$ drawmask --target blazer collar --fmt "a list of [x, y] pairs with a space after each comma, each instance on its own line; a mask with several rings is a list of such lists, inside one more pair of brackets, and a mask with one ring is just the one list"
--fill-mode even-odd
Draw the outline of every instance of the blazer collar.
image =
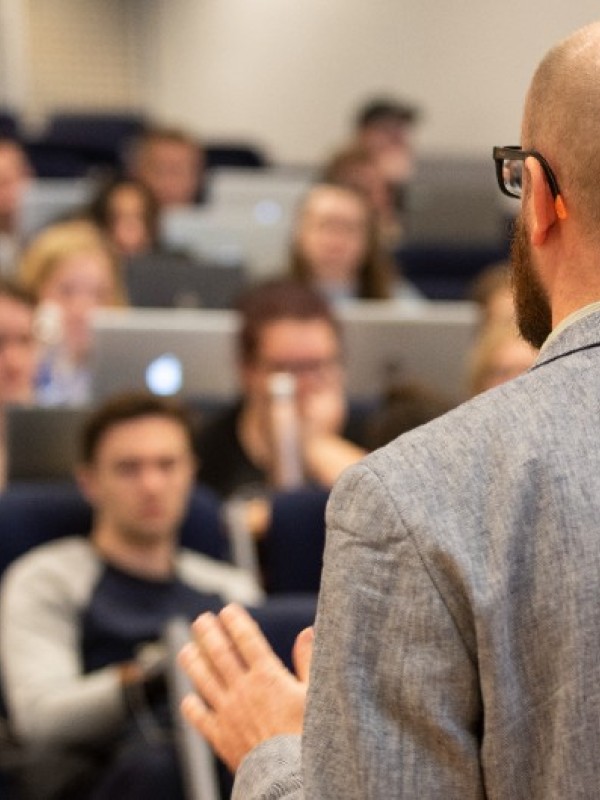
[[532, 369], [542, 366], [564, 356], [583, 350], [600, 347], [600, 310], [596, 310], [577, 320], [567, 326], [542, 349]]

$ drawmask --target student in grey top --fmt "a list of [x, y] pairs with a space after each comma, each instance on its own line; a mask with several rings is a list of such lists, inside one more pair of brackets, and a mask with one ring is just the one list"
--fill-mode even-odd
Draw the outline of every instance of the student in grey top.
[[[83, 462], [78, 479], [95, 512], [90, 537], [65, 538], [42, 546], [17, 560], [4, 577], [0, 600], [1, 662], [4, 694], [11, 724], [19, 740], [40, 754], [25, 779], [32, 794], [31, 784], [46, 781], [38, 793], [43, 798], [87, 797], [87, 786], [94, 785], [94, 799], [119, 796], [119, 786], [126, 780], [129, 798], [151, 796], [175, 798], [182, 796], [174, 753], [169, 741], [168, 701], [164, 676], [158, 668], [156, 646], [167, 622], [176, 615], [192, 619], [200, 610], [217, 610], [230, 599], [252, 605], [263, 597], [253, 578], [236, 568], [181, 548], [177, 543], [178, 528], [186, 510], [195, 470], [190, 427], [183, 410], [168, 401], [139, 392], [113, 398], [91, 415], [83, 432]], [[138, 729], [140, 716], [130, 714], [133, 705], [149, 712], [156, 741]], [[56, 763], [76, 763], [75, 772], [66, 769], [62, 776]]]
[[202, 615], [195, 626], [196, 643], [181, 656], [202, 697], [188, 697], [184, 712], [238, 771], [234, 798], [245, 798], [460, 798], [464, 800], [556, 800], [597, 798], [600, 781], [600, 672], [597, 667], [600, 632], [600, 449], [598, 445], [600, 366], [600, 23], [594, 23], [555, 46], [540, 64], [526, 99], [521, 146], [494, 150], [501, 190], [522, 198], [511, 259], [520, 331], [541, 353], [532, 370], [400, 438], [347, 471], [336, 484], [328, 510], [328, 534], [305, 721], [301, 723], [305, 685], [278, 666], [256, 629], [238, 608]]

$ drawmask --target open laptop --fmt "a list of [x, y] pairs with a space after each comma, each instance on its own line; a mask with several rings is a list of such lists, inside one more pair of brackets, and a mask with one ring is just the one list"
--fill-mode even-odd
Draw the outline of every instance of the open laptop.
[[299, 202], [309, 189], [315, 177], [311, 170], [276, 168], [253, 170], [234, 168], [219, 168], [211, 171], [209, 178], [208, 194], [211, 205], [218, 208], [245, 207], [258, 218], [263, 214], [279, 214], [288, 217], [294, 217]]
[[505, 214], [497, 187], [493, 164], [490, 158], [440, 157], [424, 158], [420, 163], [416, 174], [406, 191], [405, 225], [406, 231], [405, 247], [444, 245], [449, 246], [476, 247], [496, 245], [504, 238]]
[[125, 280], [129, 302], [135, 307], [158, 308], [230, 308], [247, 283], [245, 271], [241, 264], [212, 263], [180, 253], [162, 252], [152, 252], [127, 259], [124, 265]]
[[240, 204], [229, 207], [190, 208], [182, 207], [166, 211], [161, 222], [162, 239], [168, 247], [183, 249], [204, 259], [217, 263], [242, 263], [247, 269], [250, 277], [256, 280], [279, 274], [287, 261], [292, 225], [292, 217], [281, 212], [278, 206], [266, 202], [252, 209]]
[[185, 398], [213, 398], [217, 400], [232, 398], [237, 390], [235, 346], [239, 324], [235, 312], [227, 310], [204, 309], [200, 310], [184, 309], [109, 309], [96, 312], [93, 322], [94, 349], [92, 363], [92, 397], [98, 401], [120, 390], [145, 388], [159, 395], [175, 395]]
[[393, 381], [415, 381], [426, 384], [456, 402], [464, 399], [465, 362], [479, 318], [476, 305], [468, 302], [435, 302], [421, 304], [412, 312], [392, 301], [373, 301], [348, 305], [340, 310], [346, 357], [348, 390], [350, 396], [357, 398], [376, 398]]
[[88, 414], [88, 409], [81, 407], [69, 407], [9, 406], [6, 411], [7, 482], [12, 483], [22, 481], [55, 481], [71, 479], [78, 458], [79, 436], [82, 425]]

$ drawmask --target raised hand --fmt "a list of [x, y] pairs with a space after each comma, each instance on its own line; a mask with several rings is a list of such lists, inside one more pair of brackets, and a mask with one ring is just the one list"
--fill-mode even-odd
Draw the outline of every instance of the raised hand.
[[189, 695], [183, 700], [181, 708], [183, 715], [208, 741], [231, 770], [235, 771], [248, 752], [263, 741], [280, 734], [300, 734], [302, 730], [309, 668], [312, 651], [312, 629], [307, 629], [299, 635], [294, 650], [294, 661], [297, 677], [289, 672], [273, 652], [257, 624], [247, 612], [234, 603], [222, 610], [218, 616], [208, 613], [201, 615], [192, 626], [194, 642], [183, 647], [178, 661], [188, 675], [198, 693]]

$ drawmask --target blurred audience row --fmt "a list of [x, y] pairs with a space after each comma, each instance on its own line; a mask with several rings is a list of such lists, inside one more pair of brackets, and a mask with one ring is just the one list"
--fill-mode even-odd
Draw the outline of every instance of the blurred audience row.
[[[184, 206], [201, 201], [205, 193], [202, 148], [193, 136], [180, 131], [155, 128], [143, 132], [128, 147], [126, 176], [114, 178], [100, 188], [88, 206], [75, 212], [74, 218], [49, 225], [28, 241], [22, 241], [19, 223], [20, 205], [33, 176], [24, 149], [14, 140], [0, 138], [0, 270], [3, 276], [14, 279], [29, 292], [37, 305], [35, 329], [44, 350], [35, 378], [34, 397], [45, 404], [89, 402], [90, 314], [97, 307], [127, 304], [132, 272], [131, 259], [144, 254], [166, 252], [161, 240], [160, 215], [165, 208]], [[364, 109], [357, 121], [355, 140], [342, 158], [335, 157], [325, 172], [330, 183], [320, 183], [309, 191], [298, 212], [291, 239], [288, 264], [281, 264], [281, 271], [320, 291], [331, 302], [362, 298], [419, 300], [419, 293], [397, 274], [387, 248], [382, 245], [380, 209], [386, 206], [387, 224], [396, 211], [393, 188], [411, 172], [407, 130], [415, 119], [415, 110], [383, 100]], [[374, 190], [373, 174], [379, 175], [379, 190]], [[376, 199], [383, 193], [389, 197], [383, 205]], [[362, 167], [369, 159], [370, 178]], [[160, 269], [160, 262], [153, 261], [153, 270]], [[148, 284], [156, 276], [148, 270]]]
[[[287, 262], [281, 265], [281, 280], [249, 288], [238, 304], [243, 321], [239, 352], [241, 401], [217, 429], [205, 428], [201, 440], [202, 477], [225, 495], [239, 489], [238, 474], [259, 483], [273, 474], [266, 419], [271, 376], [281, 373], [289, 377], [297, 413], [297, 447], [306, 477], [329, 486], [345, 465], [398, 432], [411, 425], [398, 419], [402, 405], [422, 405], [421, 422], [450, 406], [445, 398], [432, 398], [429, 387], [392, 387], [384, 403], [389, 417], [369, 439], [364, 431], [359, 436], [348, 417], [339, 329], [332, 310], [342, 303], [363, 299], [393, 299], [421, 309], [426, 301], [399, 273], [390, 255], [402, 232], [403, 192], [414, 171], [412, 134], [418, 113], [415, 107], [379, 99], [360, 110], [350, 142], [329, 161], [299, 207], [292, 230]], [[0, 269], [9, 282], [0, 289], [2, 378], [0, 388], [2, 403], [87, 404], [92, 400], [90, 388], [91, 318], [96, 308], [129, 304], [133, 260], [148, 252], [160, 256], [145, 278], [151, 284], [167, 248], [161, 240], [161, 215], [165, 209], [200, 203], [206, 199], [204, 154], [195, 137], [177, 130], [150, 128], [128, 145], [125, 176], [115, 177], [100, 187], [91, 202], [65, 220], [50, 224], [27, 242], [20, 240], [19, 207], [32, 174], [25, 152], [16, 141], [0, 139]], [[477, 393], [517, 373], [529, 363], [534, 354], [516, 337], [506, 269], [501, 266], [480, 279], [476, 292], [483, 310], [482, 333], [472, 355], [470, 393]], [[491, 321], [500, 315], [509, 320], [501, 325]]]
[[[452, 403], [426, 387], [391, 386], [374, 419], [366, 422], [363, 408], [359, 423], [353, 419], [345, 388], [343, 356], [339, 325], [329, 303], [317, 292], [292, 279], [274, 279], [248, 289], [238, 302], [241, 321], [238, 348], [240, 401], [203, 426], [198, 442], [200, 478], [224, 497], [249, 488], [277, 485], [276, 445], [297, 465], [285, 468], [286, 480], [296, 485], [306, 480], [330, 487], [342, 469], [369, 450], [447, 410]], [[90, 309], [103, 302], [119, 302], [123, 296], [112, 261], [83, 221], [64, 224], [81, 228], [81, 240], [88, 249], [80, 263], [86, 266], [94, 256], [98, 265], [77, 278], [69, 255], [58, 269], [50, 256], [42, 262], [29, 256], [26, 288], [6, 281], [0, 284], [0, 403], [89, 403]], [[469, 392], [473, 395], [513, 378], [532, 364], [536, 353], [518, 337], [510, 304], [497, 319], [485, 318], [473, 346], [469, 367]], [[505, 266], [493, 268], [504, 276], [499, 288], [487, 296], [488, 310], [500, 306], [496, 292], [507, 292]], [[56, 321], [52, 302], [62, 309], [60, 325]], [[283, 440], [278, 446], [276, 424], [283, 425]], [[276, 407], [283, 416], [285, 423], [278, 423], [272, 412]], [[56, 229], [48, 229], [42, 237], [55, 236]]]

